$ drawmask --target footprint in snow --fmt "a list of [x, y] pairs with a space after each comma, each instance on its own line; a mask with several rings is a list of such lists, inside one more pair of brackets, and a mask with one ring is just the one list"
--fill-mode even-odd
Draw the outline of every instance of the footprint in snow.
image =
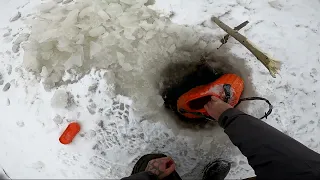
[[11, 86], [11, 84], [10, 83], [6, 83], [4, 87], [3, 88], [4, 93], [5, 92], [9, 90]]
[[18, 125], [16, 126], [20, 127], [24, 127], [25, 125], [23, 121], [19, 121], [15, 123]]

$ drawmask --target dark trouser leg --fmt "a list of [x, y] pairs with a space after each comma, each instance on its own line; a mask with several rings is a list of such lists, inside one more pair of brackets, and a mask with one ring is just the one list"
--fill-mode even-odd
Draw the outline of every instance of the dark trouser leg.
[[225, 129], [225, 133], [229, 136], [230, 139], [248, 159], [249, 163], [255, 171], [258, 179], [320, 179], [320, 155], [317, 153], [309, 149], [302, 144], [290, 137], [284, 134], [261, 120], [246, 114], [236, 109], [229, 109], [220, 116], [219, 120], [219, 124]]

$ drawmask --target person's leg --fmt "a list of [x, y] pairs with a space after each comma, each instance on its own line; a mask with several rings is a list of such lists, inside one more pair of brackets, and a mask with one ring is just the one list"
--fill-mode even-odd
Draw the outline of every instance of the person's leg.
[[232, 141], [248, 159], [249, 163], [255, 171], [258, 179], [320, 179], [320, 155], [306, 147], [297, 141], [274, 128], [262, 121], [256, 118], [246, 114], [236, 109], [229, 109], [220, 115], [219, 124], [224, 128], [226, 133]]
[[[163, 157], [167, 157], [166, 155], [162, 154], [148, 154], [143, 156], [137, 161], [137, 162], [134, 167], [132, 173], [132, 175], [135, 174], [145, 171], [146, 168], [149, 162], [150, 161], [154, 159], [162, 158]], [[178, 173], [175, 170], [172, 174], [164, 178], [163, 180], [182, 180]]]

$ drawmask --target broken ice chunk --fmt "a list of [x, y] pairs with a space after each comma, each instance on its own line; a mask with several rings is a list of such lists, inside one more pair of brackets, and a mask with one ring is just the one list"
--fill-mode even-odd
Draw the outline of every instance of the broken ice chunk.
[[111, 34], [106, 35], [108, 36], [103, 36], [103, 40], [102, 38], [103, 44], [105, 46], [111, 46], [115, 44], [116, 44], [117, 40], [115, 36]]
[[39, 72], [40, 70], [39, 64], [40, 65], [37, 58], [37, 52], [35, 51], [25, 51], [23, 59], [23, 66], [27, 69], [32, 71]]
[[129, 39], [130, 40], [135, 40], [136, 39], [134, 35], [133, 37], [133, 34], [135, 30], [133, 29], [127, 28], [124, 30], [124, 34], [125, 38]]
[[156, 95], [155, 97], [154, 95], [154, 100], [155, 104], [159, 107], [162, 107], [164, 103], [164, 101], [162, 97], [160, 95]]
[[119, 47], [123, 48], [125, 51], [129, 52], [133, 52], [133, 47], [129, 41], [124, 41], [123, 43], [122, 41], [120, 45], [119, 43]]
[[71, 55], [69, 59], [64, 63], [64, 66], [67, 70], [73, 68], [74, 66], [81, 67], [82, 65], [82, 59], [80, 54], [75, 54]]
[[56, 3], [52, 1], [51, 2], [45, 3], [38, 6], [38, 8], [41, 12], [46, 13], [47, 13], [56, 6]]
[[92, 37], [97, 37], [105, 33], [105, 28], [103, 26], [99, 26], [95, 28], [94, 28], [89, 31], [89, 35]]
[[170, 34], [173, 33], [178, 33], [179, 34], [181, 32], [182, 28], [180, 25], [175, 24], [171, 24], [166, 28], [166, 32]]
[[41, 17], [44, 19], [52, 21], [59, 21], [63, 19], [64, 17], [65, 19], [65, 16], [59, 12], [55, 13], [52, 12], [52, 14], [47, 13], [42, 15]]
[[155, 24], [157, 25], [156, 27], [156, 31], [157, 30], [163, 31], [164, 30], [166, 26], [164, 22], [159, 20], [155, 20]]
[[44, 66], [43, 66], [40, 74], [41, 76], [46, 78], [47, 76], [48, 78], [49, 73], [46, 67]]
[[112, 17], [117, 17], [123, 13], [123, 10], [121, 5], [117, 3], [110, 3], [106, 10], [107, 13]]
[[80, 14], [79, 12], [79, 17], [82, 18], [86, 17], [84, 16], [89, 16], [94, 10], [92, 6], [88, 6], [90, 7], [87, 7], [81, 10]]
[[136, 34], [136, 37], [141, 38], [145, 36], [145, 31], [144, 31], [141, 29], [139, 29]]
[[118, 52], [117, 51], [117, 55], [118, 61], [124, 62], [125, 57], [122, 53]]
[[51, 42], [45, 42], [40, 44], [41, 49], [44, 51], [49, 51], [53, 49], [54, 47], [54, 46], [53, 42], [49, 41]]
[[207, 45], [208, 44], [204, 41], [202, 39], [199, 43], [200, 50], [201, 49], [205, 49]]
[[169, 53], [173, 53], [176, 49], [176, 48], [175, 44], [172, 44], [168, 50]]
[[72, 47], [72, 42], [68, 39], [65, 37], [60, 37], [58, 40], [58, 44], [56, 46], [59, 51], [66, 52], [70, 52], [70, 53], [74, 52], [73, 45]]
[[100, 52], [102, 48], [101, 47], [99, 44], [92, 41], [90, 43], [90, 58], [91, 58], [96, 54]]
[[56, 69], [53, 70], [57, 73], [55, 73], [51, 74], [49, 78], [53, 83], [59, 82], [61, 80], [62, 76], [61, 72], [59, 73], [57, 72], [60, 72]]
[[118, 18], [121, 26], [128, 28], [136, 27], [138, 23], [138, 19], [136, 15], [131, 13], [124, 13]]
[[133, 67], [128, 63], [119, 64], [122, 66], [122, 67], [124, 71], [129, 71], [133, 70]]
[[139, 25], [141, 27], [145, 30], [147, 31], [155, 28], [155, 25], [154, 24], [150, 24], [146, 22], [148, 21], [141, 21]]
[[49, 51], [44, 51], [40, 52], [40, 56], [41, 56], [43, 60], [50, 60], [53, 55], [53, 50], [47, 50]]
[[58, 30], [56, 29], [51, 29], [47, 30], [48, 31], [42, 33], [41, 35], [34, 37], [36, 41], [37, 39], [39, 43], [42, 43], [47, 41], [52, 38], [53, 40], [53, 38], [57, 38], [59, 34], [58, 35]]
[[79, 13], [79, 10], [78, 9], [74, 9], [76, 10], [72, 10], [71, 13], [70, 11], [66, 18], [61, 24], [63, 27], [69, 27], [73, 25], [77, 22], [77, 18]]
[[192, 46], [197, 43], [198, 39], [199, 41], [199, 36], [198, 36], [195, 34], [194, 34], [190, 36], [186, 36], [190, 38], [186, 39], [186, 45]]
[[118, 52], [117, 51], [117, 56], [119, 63], [125, 71], [131, 71], [133, 68], [130, 64], [125, 62], [125, 58], [126, 58], [122, 53]]
[[156, 33], [155, 31], [148, 31], [145, 36], [145, 39], [148, 40], [152, 38], [153, 38]]
[[51, 106], [54, 108], [58, 108], [62, 109], [68, 107], [68, 95], [66, 91], [62, 90], [57, 90], [54, 94], [51, 100]]
[[77, 44], [83, 44], [84, 42], [84, 35], [83, 34], [79, 34], [75, 37], [76, 43]]
[[148, 11], [147, 9], [143, 9], [143, 15], [142, 13], [141, 18], [147, 19], [147, 18], [151, 17], [151, 15]]
[[46, 91], [48, 92], [51, 91], [52, 88], [55, 87], [55, 83], [50, 79], [52, 78], [45, 78], [42, 83], [45, 90]]
[[110, 18], [110, 17], [105, 11], [101, 10], [99, 12], [98, 10], [98, 14], [102, 19], [106, 20], [109, 20]]
[[17, 20], [21, 17], [21, 13], [19, 12], [18, 12], [13, 16], [11, 17], [9, 21], [12, 22]]

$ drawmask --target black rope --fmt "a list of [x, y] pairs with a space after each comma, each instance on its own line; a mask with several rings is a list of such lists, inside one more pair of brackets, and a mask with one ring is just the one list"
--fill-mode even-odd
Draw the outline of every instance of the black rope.
[[216, 120], [208, 116], [207, 116], [200, 112], [190, 112], [184, 109], [179, 109], [179, 111], [182, 115], [183, 114], [187, 113], [195, 115], [210, 121], [216, 121]]
[[246, 101], [260, 100], [265, 101], [269, 106], [269, 110], [265, 113], [266, 114], [259, 119], [264, 119], [264, 118], [268, 119], [266, 118], [272, 113], [273, 107], [269, 100], [265, 98], [259, 97], [247, 97], [249, 98], [244, 98], [240, 99], [236, 105], [233, 107], [237, 107], [241, 102]]
[[[273, 107], [269, 100], [265, 98], [259, 97], [247, 97], [249, 98], [244, 98], [240, 99], [236, 105], [233, 107], [236, 108], [241, 102], [245, 101], [262, 100], [266, 102], [269, 106], [269, 110], [266, 112], [265, 112], [264, 116], [263, 116], [259, 119], [263, 119], [266, 118], [266, 120], [268, 116], [272, 113]], [[216, 120], [199, 112], [191, 112], [187, 111], [184, 109], [179, 109], [179, 112], [182, 114], [189, 113], [200, 117], [210, 121], [216, 121]]]

